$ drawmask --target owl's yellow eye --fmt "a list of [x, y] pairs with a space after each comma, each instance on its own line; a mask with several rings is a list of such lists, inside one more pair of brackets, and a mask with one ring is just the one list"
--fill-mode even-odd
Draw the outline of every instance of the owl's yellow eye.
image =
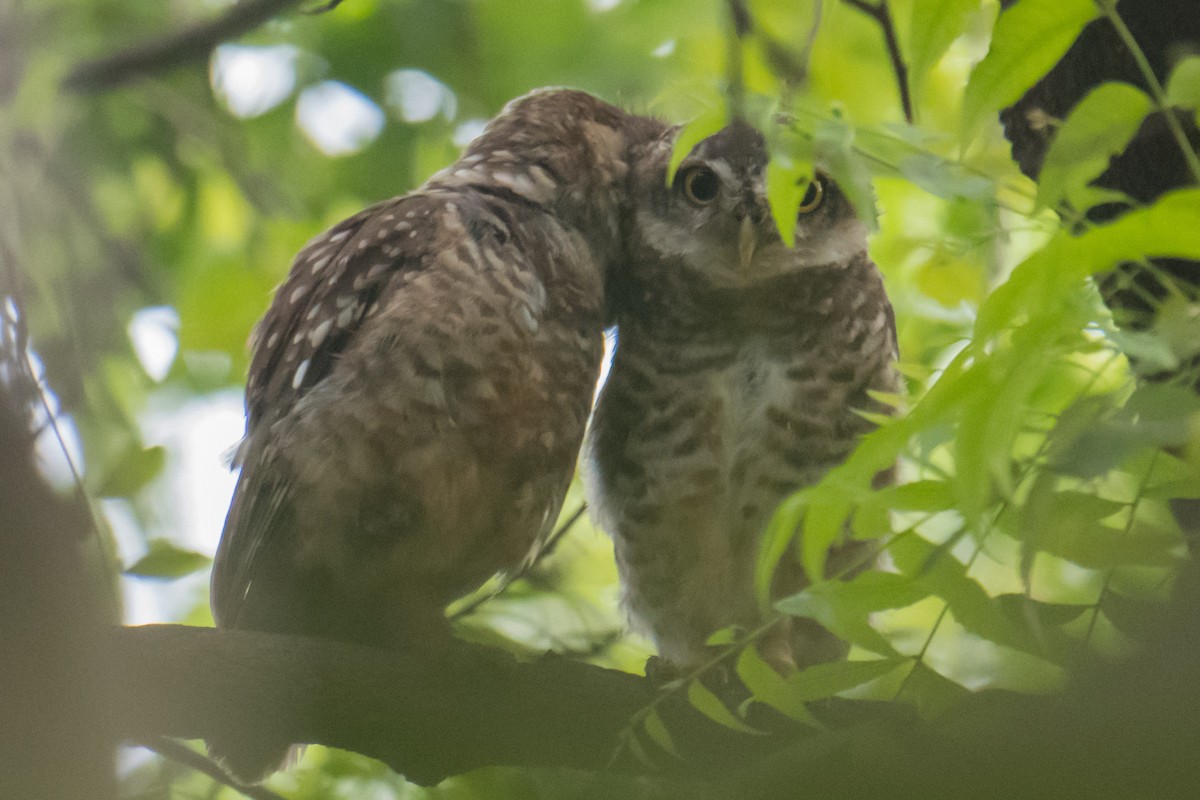
[[824, 180], [819, 177], [815, 177], [809, 184], [798, 209], [799, 214], [808, 214], [818, 209], [824, 200], [825, 192]]
[[719, 189], [719, 178], [712, 170], [706, 167], [699, 166], [690, 168], [683, 174], [683, 192], [688, 201], [696, 205], [707, 205], [716, 199]]

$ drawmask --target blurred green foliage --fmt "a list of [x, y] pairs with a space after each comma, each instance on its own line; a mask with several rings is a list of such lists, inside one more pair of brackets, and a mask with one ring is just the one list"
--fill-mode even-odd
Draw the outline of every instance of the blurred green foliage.
[[[908, 702], [929, 714], [950, 710], [971, 689], [1051, 690], [1091, 651], [1121, 652], [1152, 601], [1163, 596], [1185, 548], [1167, 506], [1172, 497], [1200, 497], [1199, 402], [1190, 390], [1136, 384], [1126, 354], [1173, 369], [1200, 352], [1194, 301], [1176, 297], [1151, 331], [1117, 331], [1087, 276], [1151, 256], [1200, 257], [1200, 194], [1182, 191], [1108, 226], [1082, 232], [1059, 222], [1107, 197], [1086, 186], [1149, 111], [1165, 103], [1197, 107], [1197, 59], [1184, 59], [1161, 98], [1116, 85], [1102, 86], [1067, 121], [1040, 188], [1016, 172], [994, 117], [1056, 61], [1098, 6], [1023, 0], [994, 27], [998, 4], [989, 0], [893, 0], [890, 5], [916, 100], [915, 125], [903, 124], [893, 71], [877, 23], [839, 0], [758, 0], [749, 4], [757, 28], [744, 41], [731, 41], [724, 2], [683, 0], [346, 0], [327, 14], [287, 13], [196, 63], [93, 94], [67, 93], [60, 82], [81, 57], [109, 53], [223, 12], [223, 0], [135, 3], [118, 0], [0, 1], [0, 228], [2, 276], [26, 310], [53, 411], [81, 445], [80, 475], [101, 519], [124, 528], [124, 570], [132, 582], [202, 574], [207, 559], [174, 536], [163, 510], [184, 503], [179, 456], [150, 435], [150, 418], [181, 426], [189, 403], [240, 388], [247, 364], [244, 341], [300, 246], [326, 226], [376, 200], [405, 192], [451, 161], [474, 129], [510, 99], [538, 86], [567, 85], [688, 125], [682, 139], [696, 141], [723, 123], [729, 59], [740, 61], [747, 115], [768, 130], [773, 156], [770, 192], [777, 216], [789, 218], [815, 165], [832, 172], [879, 230], [871, 244], [897, 311], [907, 401], [842, 467], [783, 505], [768, 533], [760, 571], [764, 584], [779, 558], [798, 557], [815, 575], [844, 526], [877, 545], [890, 568], [822, 583], [777, 604], [780, 613], [813, 617], [855, 644], [852, 660], [780, 678], [744, 647], [735, 668], [759, 700], [804, 725], [814, 725], [804, 703], [836, 694]], [[531, 573], [460, 619], [463, 635], [531, 654], [552, 649], [637, 672], [648, 645], [623, 631], [610, 545], [583, 519]], [[486, 770], [422, 791], [367, 759], [311, 747], [301, 767], [272, 781], [291, 797], [531, 798], [557, 796], [574, 779], [548, 771]], [[126, 797], [234, 796], [197, 773], [134, 754], [123, 771]], [[169, 309], [164, 369], [138, 353], [130, 328], [145, 309]], [[623, 746], [673, 751], [670, 734], [652, 706], [631, 723]], [[730, 727], [748, 724], [696, 681], [678, 684], [707, 715]], [[204, 590], [195, 583], [176, 619], [207, 620]], [[903, 484], [874, 492], [872, 476], [899, 459]], [[755, 632], [727, 632], [733, 650], [753, 639]], [[802, 76], [780, 68], [806, 61]], [[577, 486], [563, 513], [579, 507]]]

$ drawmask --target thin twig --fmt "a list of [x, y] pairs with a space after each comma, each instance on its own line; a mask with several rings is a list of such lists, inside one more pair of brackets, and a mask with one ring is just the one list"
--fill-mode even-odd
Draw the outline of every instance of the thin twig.
[[323, 5], [313, 9], [304, 11], [303, 13], [311, 15], [316, 15], [329, 12], [337, 8], [344, 0], [330, 0]]
[[203, 62], [217, 45], [248, 33], [282, 12], [300, 4], [304, 0], [245, 0], [232, 6], [223, 14], [213, 19], [137, 45], [110, 55], [81, 62], [71, 69], [62, 85], [69, 90], [83, 92], [107, 90], [148, 74], [161, 73], [190, 63]]
[[1158, 79], [1145, 54], [1124, 21], [1117, 12], [1115, 0], [1097, 0], [1097, 5], [1110, 22], [1135, 62], [1169, 129], [1178, 144], [1193, 180], [1200, 184], [1200, 158], [1197, 154], [1173, 109], [1169, 106], [1164, 88]]
[[493, 591], [476, 597], [464, 606], [454, 611], [450, 616], [450, 620], [458, 620], [470, 615], [484, 604], [496, 598], [505, 591], [517, 580], [527, 575], [534, 566], [551, 553], [559, 542], [583, 515], [587, 508], [587, 502], [582, 502], [579, 506], [568, 518], [548, 539], [535, 558], [520, 570], [504, 580], [502, 584]]
[[167, 737], [156, 737], [148, 739], [139, 740], [134, 743], [153, 751], [163, 757], [206, 775], [221, 785], [227, 786], [253, 800], [287, 800], [284, 797], [261, 786], [242, 784], [231, 777], [217, 764], [210, 759], [175, 740]]
[[882, 30], [898, 86], [901, 104], [906, 121], [912, 125], [914, 116], [908, 81], [908, 69], [903, 59], [889, 9], [887, 0], [879, 0], [875, 4], [862, 0], [844, 0], [847, 4], [869, 16], [876, 21]]
[[728, 0], [730, 31], [726, 38], [727, 44], [727, 88], [730, 118], [743, 118], [745, 111], [745, 98], [743, 52], [744, 41], [753, 31], [753, 20], [744, 0]]

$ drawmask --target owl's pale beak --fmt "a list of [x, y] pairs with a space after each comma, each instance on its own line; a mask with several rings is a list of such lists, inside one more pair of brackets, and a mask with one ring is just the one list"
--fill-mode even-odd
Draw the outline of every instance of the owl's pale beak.
[[748, 214], [742, 218], [739, 230], [738, 242], [739, 260], [739, 266], [742, 271], [749, 269], [757, 242], [757, 227]]

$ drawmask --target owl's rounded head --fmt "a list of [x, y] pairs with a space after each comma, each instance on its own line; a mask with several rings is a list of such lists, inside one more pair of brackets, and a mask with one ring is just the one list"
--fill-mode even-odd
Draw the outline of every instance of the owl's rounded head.
[[666, 169], [676, 131], [672, 131], [642, 163], [635, 166], [636, 197], [649, 198], [635, 211], [636, 252], [653, 254], [653, 259], [633, 266], [643, 279], [653, 280], [653, 270], [682, 268], [710, 285], [728, 287], [749, 286], [784, 274], [812, 268], [844, 266], [866, 250], [867, 230], [836, 183], [820, 173], [808, 186], [795, 223], [795, 246], [787, 249], [778, 233], [766, 196], [767, 149], [762, 135], [747, 123], [736, 121], [696, 145], [680, 164], [669, 187], [666, 183]]

